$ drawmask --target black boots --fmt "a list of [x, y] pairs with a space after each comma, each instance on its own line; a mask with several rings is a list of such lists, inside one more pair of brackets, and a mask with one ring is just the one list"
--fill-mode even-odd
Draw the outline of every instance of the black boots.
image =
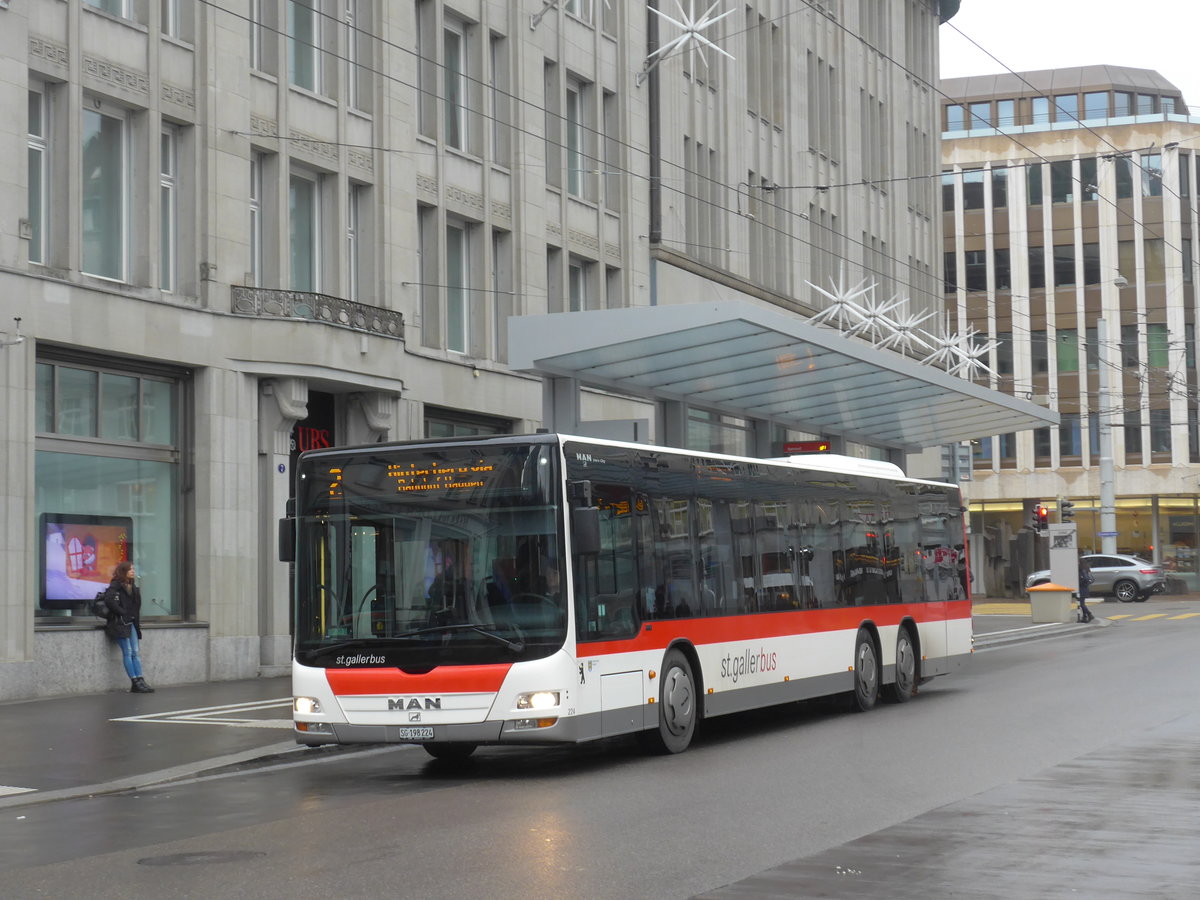
[[132, 678], [130, 692], [137, 693], [153, 693], [155, 689], [148, 684], [143, 677]]

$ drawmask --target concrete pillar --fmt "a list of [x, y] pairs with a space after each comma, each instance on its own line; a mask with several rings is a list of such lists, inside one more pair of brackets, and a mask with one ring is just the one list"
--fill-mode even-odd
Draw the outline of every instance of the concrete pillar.
[[543, 425], [551, 432], [570, 434], [578, 434], [580, 430], [581, 415], [580, 410], [580, 381], [574, 378], [547, 376], [543, 382]]
[[658, 406], [659, 423], [655, 433], [661, 438], [661, 444], [668, 447], [679, 448], [688, 448], [688, 406], [686, 402], [680, 401], [662, 401]]
[[279, 562], [276, 548], [278, 520], [285, 516], [292, 475], [290, 471], [291, 436], [295, 424], [307, 417], [308, 385], [305, 380], [294, 378], [265, 379], [261, 384], [259, 400], [260, 526], [262, 556], [260, 568], [260, 674], [264, 676], [285, 674], [289, 670], [291, 655], [290, 612], [290, 564]]

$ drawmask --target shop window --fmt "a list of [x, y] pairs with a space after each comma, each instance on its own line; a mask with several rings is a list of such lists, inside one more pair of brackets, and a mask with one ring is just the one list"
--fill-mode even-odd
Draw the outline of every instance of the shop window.
[[140, 576], [144, 618], [183, 616], [179, 557], [180, 530], [179, 453], [176, 424], [180, 383], [169, 376], [56, 360], [37, 362], [36, 395], [35, 500], [39, 586], [36, 615], [41, 626], [96, 621], [83, 604], [109, 583], [116, 562], [133, 560]]

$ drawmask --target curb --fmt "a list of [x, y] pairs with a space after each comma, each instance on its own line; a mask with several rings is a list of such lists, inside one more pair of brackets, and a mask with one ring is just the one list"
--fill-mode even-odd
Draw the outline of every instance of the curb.
[[1007, 645], [1059, 637], [1078, 636], [1094, 632], [1099, 628], [1105, 628], [1118, 624], [1113, 621], [1097, 615], [1092, 623], [1047, 623], [977, 635], [973, 639], [973, 644], [976, 651], [996, 648]]

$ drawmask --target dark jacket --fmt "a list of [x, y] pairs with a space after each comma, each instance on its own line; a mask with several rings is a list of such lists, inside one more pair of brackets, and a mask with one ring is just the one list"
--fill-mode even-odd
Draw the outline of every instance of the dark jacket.
[[140, 611], [141, 603], [140, 590], [136, 584], [126, 586], [124, 583], [111, 582], [105, 598], [110, 610], [110, 614], [105, 625], [105, 633], [115, 640], [129, 637], [132, 629], [136, 629], [137, 635], [141, 639]]

